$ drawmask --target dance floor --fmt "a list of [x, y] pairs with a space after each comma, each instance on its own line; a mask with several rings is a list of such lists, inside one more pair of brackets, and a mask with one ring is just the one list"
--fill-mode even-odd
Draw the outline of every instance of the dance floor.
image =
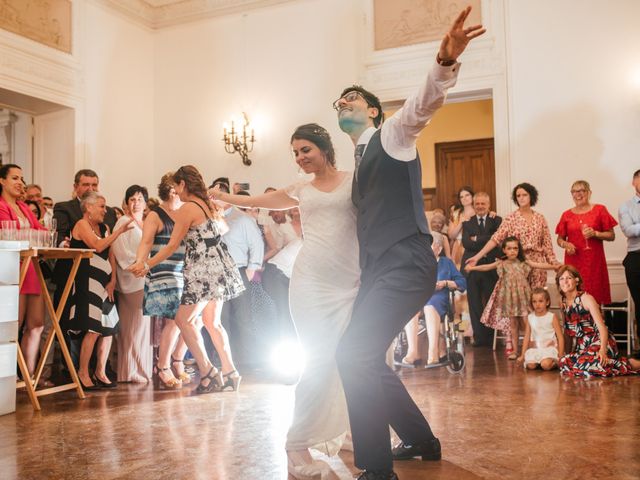
[[[187, 387], [179, 392], [155, 392], [151, 386], [121, 385], [116, 390], [92, 393], [82, 402], [68, 392], [41, 398], [42, 413], [34, 413], [25, 394], [19, 393], [17, 414], [0, 417], [0, 477], [4, 479], [182, 479], [277, 480], [287, 478], [283, 445], [293, 405], [293, 388], [250, 377], [244, 380], [240, 391], [194, 396]], [[484, 350], [468, 350], [466, 370], [459, 376], [442, 369], [402, 371], [403, 379], [442, 442], [443, 458], [440, 462], [397, 461], [394, 468], [402, 480], [441, 479], [640, 479], [640, 377], [584, 380], [561, 379], [557, 373], [524, 372], [499, 354]], [[337, 479], [349, 479], [354, 472], [352, 453], [346, 452], [331, 460], [317, 454], [331, 465]]]

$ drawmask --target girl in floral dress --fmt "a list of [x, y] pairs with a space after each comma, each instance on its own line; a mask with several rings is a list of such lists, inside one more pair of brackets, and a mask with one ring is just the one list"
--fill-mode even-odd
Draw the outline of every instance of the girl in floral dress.
[[601, 314], [600, 308], [594, 297], [582, 290], [583, 282], [580, 274], [576, 268], [570, 265], [565, 265], [559, 269], [556, 278], [556, 283], [562, 296], [565, 328], [565, 332], [570, 336], [576, 338], [575, 351], [561, 358], [559, 364], [562, 375], [587, 378], [591, 376], [606, 377], [640, 373], [640, 360], [626, 358], [619, 355], [615, 341], [609, 333]]
[[511, 336], [513, 350], [508, 353], [508, 359], [513, 360], [517, 359], [518, 339], [520, 327], [524, 328], [524, 320], [530, 311], [530, 305], [531, 287], [528, 279], [532, 268], [543, 269], [554, 269], [552, 265], [526, 260], [519, 240], [515, 237], [507, 237], [503, 242], [501, 247], [505, 257], [491, 264], [468, 266], [467, 271], [488, 271], [496, 269], [499, 277], [498, 281], [481, 317], [481, 322], [489, 327], [503, 331]]

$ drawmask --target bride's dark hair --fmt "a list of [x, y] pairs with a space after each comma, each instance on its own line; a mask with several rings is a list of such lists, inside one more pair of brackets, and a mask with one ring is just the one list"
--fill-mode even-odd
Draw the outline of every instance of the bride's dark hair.
[[311, 123], [298, 126], [291, 137], [291, 143], [295, 140], [306, 140], [316, 145], [325, 155], [327, 160], [332, 166], [336, 167], [335, 153], [331, 138], [327, 130], [315, 123]]

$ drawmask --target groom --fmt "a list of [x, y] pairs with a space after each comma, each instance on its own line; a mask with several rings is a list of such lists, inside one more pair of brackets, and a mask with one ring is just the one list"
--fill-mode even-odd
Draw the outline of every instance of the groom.
[[[437, 264], [430, 246], [431, 240], [423, 209], [420, 162], [416, 148], [416, 138], [438, 108], [443, 104], [447, 90], [455, 85], [459, 68], [456, 60], [471, 40], [485, 32], [481, 25], [465, 28], [464, 23], [471, 9], [467, 7], [458, 17], [442, 41], [436, 61], [425, 83], [416, 94], [408, 98], [403, 107], [381, 126], [383, 114], [379, 98], [359, 86], [348, 87], [334, 104], [341, 129], [351, 137], [356, 148], [352, 200], [358, 209], [357, 228], [360, 249], [361, 287], [355, 302], [351, 321], [338, 347], [337, 360], [347, 400], [354, 450], [355, 465], [364, 470], [358, 478], [362, 480], [391, 480], [399, 478], [393, 471], [393, 461], [421, 456], [423, 460], [440, 460], [440, 442], [433, 434], [427, 422], [399, 379], [385, 363], [385, 353], [393, 340], [412, 316], [424, 306], [435, 287]], [[393, 428], [402, 441], [391, 451], [389, 425]]]

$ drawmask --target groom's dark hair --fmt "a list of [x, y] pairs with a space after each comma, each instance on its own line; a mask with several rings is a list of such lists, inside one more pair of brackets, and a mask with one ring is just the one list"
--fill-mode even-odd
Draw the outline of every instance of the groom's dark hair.
[[376, 95], [370, 92], [362, 87], [358, 85], [351, 85], [353, 86], [344, 89], [340, 96], [340, 98], [344, 97], [349, 92], [355, 91], [361, 94], [364, 99], [369, 107], [378, 109], [378, 114], [373, 120], [374, 125], [377, 129], [384, 120], [384, 115], [380, 100]]

